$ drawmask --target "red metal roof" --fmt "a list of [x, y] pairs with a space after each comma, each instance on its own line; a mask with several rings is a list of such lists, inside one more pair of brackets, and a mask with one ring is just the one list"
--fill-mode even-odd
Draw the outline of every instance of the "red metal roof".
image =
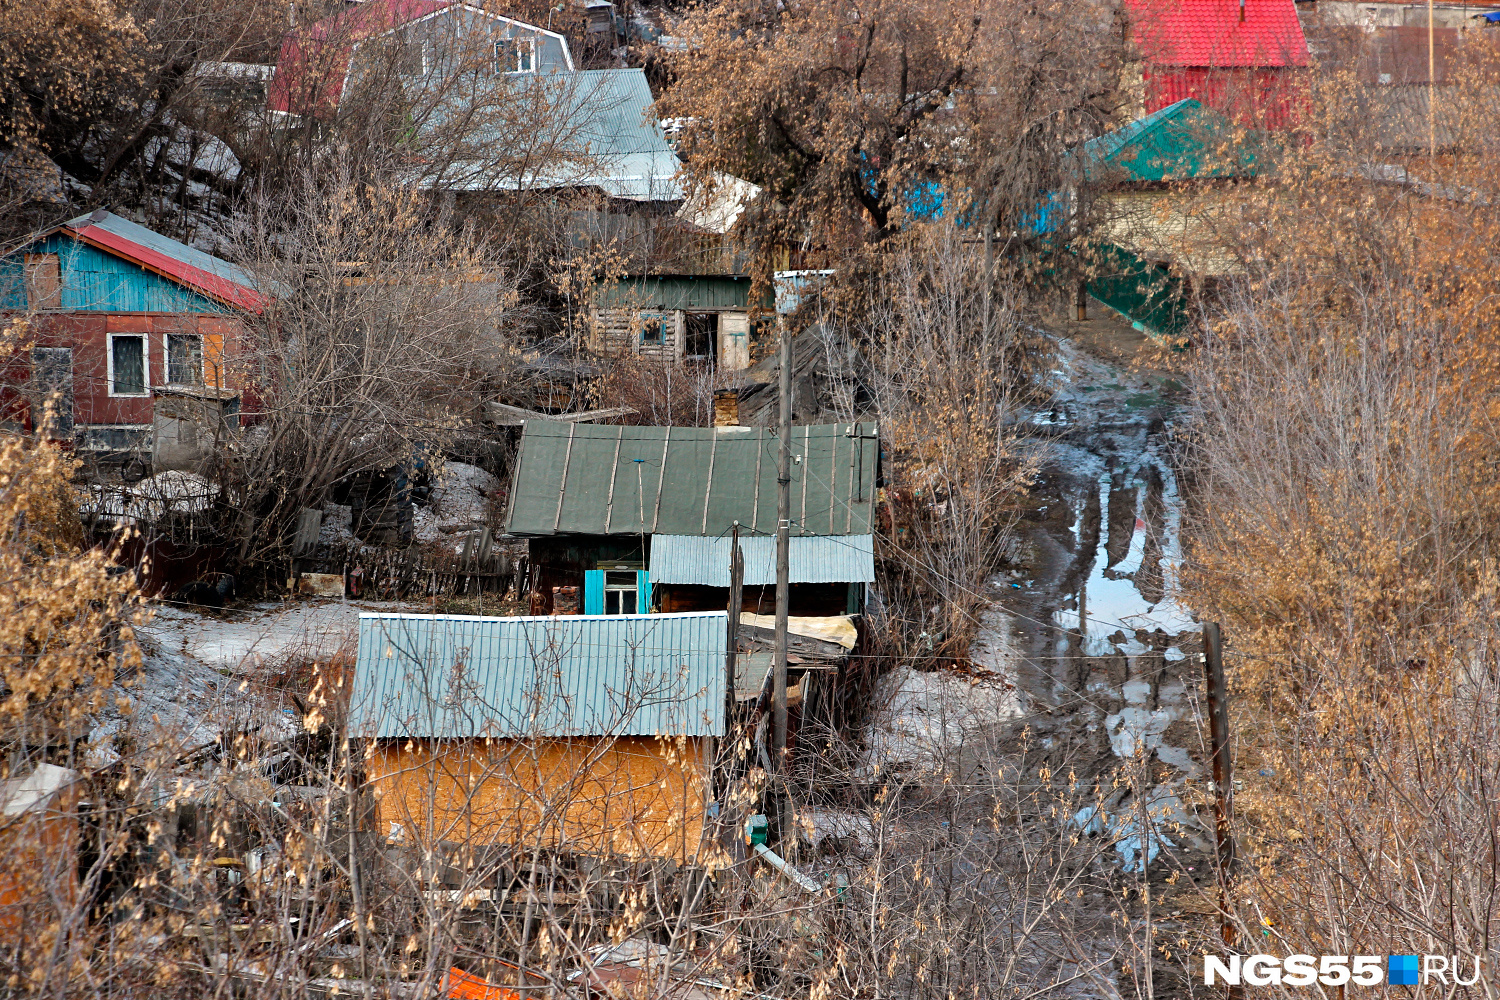
[[187, 286], [234, 307], [257, 311], [265, 305], [266, 299], [252, 287], [250, 276], [229, 262], [183, 244], [108, 212], [97, 212], [70, 220], [58, 228], [92, 245]]
[[358, 6], [341, 11], [304, 28], [291, 32], [283, 39], [275, 74], [268, 89], [267, 103], [269, 110], [301, 114], [332, 110], [340, 100], [351, 54], [355, 44], [448, 7], [450, 0], [368, 0]]
[[1133, 37], [1146, 63], [1157, 66], [1244, 68], [1302, 67], [1308, 65], [1308, 48], [1293, 0], [1126, 0], [1133, 23]]

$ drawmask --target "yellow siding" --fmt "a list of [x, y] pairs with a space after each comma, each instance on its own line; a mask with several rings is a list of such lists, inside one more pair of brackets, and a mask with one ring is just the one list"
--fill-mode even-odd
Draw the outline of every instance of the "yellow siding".
[[706, 771], [703, 740], [644, 737], [562, 739], [540, 743], [511, 740], [383, 741], [374, 747], [367, 766], [375, 791], [381, 834], [389, 834], [393, 822], [423, 843], [511, 844], [640, 857], [667, 857], [686, 864], [698, 854], [703, 822]]

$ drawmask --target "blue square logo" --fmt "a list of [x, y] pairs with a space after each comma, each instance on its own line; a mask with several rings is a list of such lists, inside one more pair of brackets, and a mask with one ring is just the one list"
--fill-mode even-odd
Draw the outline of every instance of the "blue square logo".
[[1418, 955], [1388, 955], [1387, 981], [1388, 985], [1401, 985], [1414, 986], [1418, 984]]

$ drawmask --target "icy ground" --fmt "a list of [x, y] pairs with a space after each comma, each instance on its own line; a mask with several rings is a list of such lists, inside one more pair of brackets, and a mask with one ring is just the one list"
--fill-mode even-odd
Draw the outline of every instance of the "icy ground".
[[490, 496], [503, 485], [496, 477], [476, 466], [454, 461], [444, 463], [434, 488], [431, 507], [416, 509], [414, 521], [414, 536], [419, 541], [452, 541], [456, 551], [461, 549], [466, 531], [456, 530], [482, 526], [489, 521]]
[[138, 629], [141, 634], [155, 641], [158, 648], [189, 658], [213, 671], [237, 675], [293, 655], [315, 658], [332, 656], [342, 645], [353, 643], [360, 613], [390, 607], [384, 603], [330, 600], [304, 603], [261, 602], [248, 608], [210, 612], [176, 605], [156, 605], [152, 621]]

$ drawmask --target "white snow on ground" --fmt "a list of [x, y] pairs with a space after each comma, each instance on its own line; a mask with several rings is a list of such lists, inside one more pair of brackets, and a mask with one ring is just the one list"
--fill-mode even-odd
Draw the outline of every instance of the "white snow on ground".
[[975, 680], [943, 671], [923, 673], [902, 665], [878, 679], [873, 702], [878, 707], [866, 735], [866, 769], [874, 775], [899, 766], [925, 772], [939, 770], [965, 743], [987, 727], [1024, 714], [1015, 685], [1003, 680]]
[[80, 504], [83, 513], [113, 518], [125, 524], [156, 520], [168, 513], [195, 513], [207, 510], [219, 492], [217, 485], [201, 476], [184, 471], [167, 471], [145, 479], [129, 487], [90, 487], [88, 495]]
[[286, 738], [298, 728], [299, 720], [291, 705], [257, 687], [253, 697], [246, 682], [223, 676], [219, 671], [192, 657], [165, 647], [154, 638], [145, 634], [139, 636], [142, 655], [141, 671], [113, 689], [109, 701], [95, 718], [90, 751], [97, 767], [119, 758], [116, 737], [129, 734], [138, 749], [157, 744], [178, 752], [216, 741], [225, 727], [235, 730], [253, 729], [270, 739]]
[[444, 532], [440, 529], [473, 525], [481, 527], [488, 519], [489, 495], [502, 486], [497, 478], [480, 468], [465, 463], [448, 461], [443, 466], [434, 489], [431, 509], [417, 508], [414, 519], [414, 534], [417, 540], [429, 542], [443, 540], [454, 541], [456, 548], [461, 547], [465, 531]]
[[360, 611], [389, 609], [389, 605], [331, 600], [301, 603], [262, 602], [247, 609], [211, 613], [174, 605], [157, 605], [154, 620], [139, 629], [141, 634], [154, 640], [162, 649], [190, 657], [211, 669], [240, 673], [295, 653], [312, 657], [327, 657], [355, 639]]
[[811, 807], [797, 810], [796, 818], [798, 826], [799, 839], [816, 850], [830, 837], [835, 838], [848, 849], [852, 849], [863, 855], [872, 852], [875, 846], [875, 834], [869, 817], [849, 811], [820, 807]]

